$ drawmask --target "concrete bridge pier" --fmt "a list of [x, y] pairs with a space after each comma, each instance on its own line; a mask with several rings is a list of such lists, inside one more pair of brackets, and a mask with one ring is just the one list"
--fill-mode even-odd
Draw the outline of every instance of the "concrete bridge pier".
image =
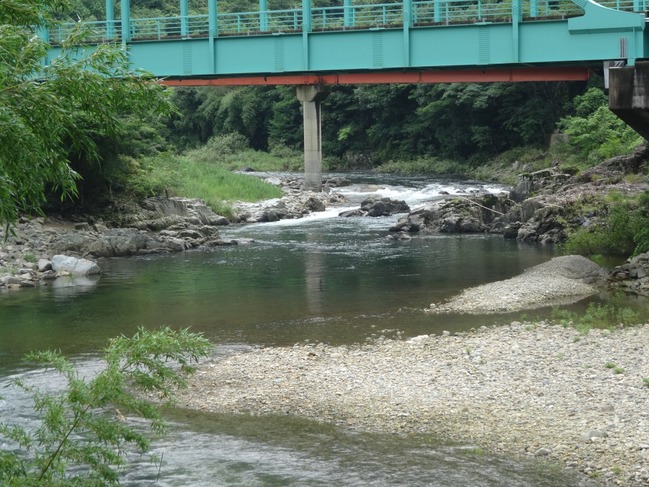
[[609, 69], [609, 107], [612, 111], [645, 139], [649, 140], [649, 62], [636, 62], [635, 66], [618, 67]]
[[302, 103], [303, 113], [304, 149], [305, 175], [305, 189], [318, 192], [322, 190], [322, 144], [321, 121], [321, 101], [327, 94], [321, 86], [313, 85], [297, 86], [296, 93], [298, 100]]

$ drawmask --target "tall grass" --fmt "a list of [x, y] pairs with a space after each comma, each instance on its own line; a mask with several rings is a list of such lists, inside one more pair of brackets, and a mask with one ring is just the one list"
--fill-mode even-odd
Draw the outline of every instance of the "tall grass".
[[236, 133], [213, 136], [203, 147], [188, 152], [186, 156], [193, 161], [211, 164], [217, 164], [224, 169], [233, 170], [248, 168], [258, 171], [299, 171], [303, 166], [303, 154], [299, 151], [280, 144], [271, 147], [270, 152], [257, 151], [250, 148], [245, 137]]
[[228, 217], [232, 216], [231, 202], [239, 200], [251, 202], [280, 197], [282, 190], [253, 176], [231, 172], [218, 163], [195, 159], [189, 156], [181, 156], [170, 154], [161, 154], [156, 156], [140, 160], [136, 165], [133, 176], [129, 182], [131, 189], [140, 196], [167, 194], [201, 199], [217, 213]]

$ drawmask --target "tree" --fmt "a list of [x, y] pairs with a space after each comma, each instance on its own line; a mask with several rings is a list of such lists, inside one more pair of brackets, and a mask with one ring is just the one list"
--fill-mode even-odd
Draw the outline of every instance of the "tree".
[[[130, 72], [125, 52], [107, 43], [88, 50], [80, 49], [87, 33], [82, 23], [61, 46], [62, 54], [47, 65], [43, 64], [49, 45], [35, 34], [37, 29], [49, 26], [53, 15], [63, 7], [60, 0], [2, 0], [0, 11], [0, 149], [0, 224], [12, 224], [21, 212], [39, 212], [48, 191], [53, 190], [63, 198], [77, 194], [76, 182], [83, 171], [102, 164], [97, 140], [117, 140], [127, 132], [121, 115], [144, 117], [152, 113], [167, 114], [174, 110], [165, 89], [147, 77]], [[77, 171], [71, 167], [71, 160], [77, 161]]]
[[589, 165], [596, 164], [605, 159], [621, 154], [629, 153], [642, 142], [642, 138], [622, 120], [609, 110], [607, 97], [600, 88], [591, 88], [582, 95], [574, 98], [575, 115], [564, 117], [558, 125], [569, 138], [568, 145], [577, 159], [585, 159]]
[[[103, 369], [91, 378], [85, 378], [70, 361], [57, 352], [44, 352], [31, 354], [28, 359], [51, 367], [63, 376], [67, 383], [67, 388], [61, 392], [45, 393], [17, 379], [12, 383], [31, 395], [41, 423], [34, 429], [0, 422], [0, 440], [3, 445], [11, 445], [13, 449], [0, 450], [0, 485], [7, 487], [107, 486], [119, 484], [118, 471], [130, 446], [144, 452], [149, 449], [150, 440], [141, 430], [129, 425], [123, 414], [138, 416], [149, 420], [152, 429], [157, 432], [165, 430], [159, 407], [170, 403], [176, 390], [187, 385], [186, 375], [194, 371], [192, 363], [207, 355], [212, 347], [208, 340], [185, 329], [177, 331], [165, 328], [155, 331], [139, 330], [132, 338], [120, 337], [112, 340], [102, 353]], [[146, 398], [155, 395], [157, 403]]]

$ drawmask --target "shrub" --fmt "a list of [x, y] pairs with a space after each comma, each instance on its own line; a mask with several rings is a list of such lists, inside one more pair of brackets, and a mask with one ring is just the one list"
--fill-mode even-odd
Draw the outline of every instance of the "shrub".
[[564, 250], [570, 253], [575, 253], [587, 256], [597, 254], [627, 256], [649, 251], [649, 192], [645, 192], [635, 199], [623, 200], [619, 197], [614, 195], [610, 197], [608, 213], [602, 221], [587, 228], [581, 228], [570, 234], [564, 246]]
[[146, 396], [154, 394], [166, 405], [171, 403], [175, 390], [187, 386], [186, 376], [194, 370], [192, 364], [209, 353], [212, 347], [206, 339], [185, 329], [178, 331], [164, 328], [157, 331], [139, 330], [132, 338], [122, 337], [111, 340], [102, 355], [103, 369], [91, 378], [85, 378], [70, 361], [57, 352], [32, 353], [28, 358], [33, 361], [51, 367], [64, 377], [67, 383], [66, 390], [53, 393], [41, 391], [19, 380], [14, 380], [13, 385], [24, 390], [32, 397], [34, 408], [41, 419], [38, 427], [30, 428], [0, 422], [0, 439], [12, 448], [0, 450], [0, 485], [8, 487], [106, 486], [119, 485], [119, 469], [131, 447], [144, 453], [149, 449], [150, 441], [146, 435], [116, 415], [116, 410], [147, 419], [155, 432], [165, 430], [159, 407]]

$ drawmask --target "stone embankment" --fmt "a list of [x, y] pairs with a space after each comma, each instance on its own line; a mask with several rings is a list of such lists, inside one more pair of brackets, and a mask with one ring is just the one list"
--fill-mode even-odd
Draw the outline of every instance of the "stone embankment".
[[649, 251], [628, 259], [623, 265], [615, 267], [611, 272], [608, 277], [611, 286], [615, 288], [649, 297]]
[[206, 411], [262, 415], [295, 415], [359, 430], [401, 433], [417, 432], [476, 445], [493, 452], [542, 457], [601, 480], [604, 485], [649, 486], [649, 388], [646, 383], [649, 376], [649, 325], [611, 331], [594, 330], [585, 336], [570, 328], [540, 323], [513, 323], [509, 326], [485, 328], [455, 335], [425, 335], [403, 340], [378, 339], [365, 345], [333, 347], [322, 344], [298, 344], [291, 348], [270, 348], [238, 353], [202, 364], [180, 401], [182, 406]]

